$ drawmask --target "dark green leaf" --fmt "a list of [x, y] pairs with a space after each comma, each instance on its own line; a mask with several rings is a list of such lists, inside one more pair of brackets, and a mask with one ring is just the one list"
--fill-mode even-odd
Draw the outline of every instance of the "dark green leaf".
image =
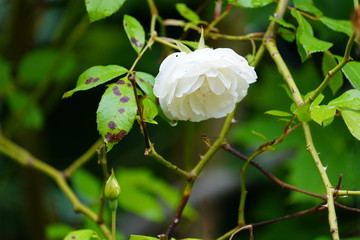
[[328, 105], [333, 106], [335, 106], [341, 108], [350, 108], [356, 110], [360, 110], [360, 91], [355, 89], [351, 89], [344, 93], [340, 96], [337, 98], [330, 101]]
[[333, 106], [323, 105], [319, 105], [321, 106], [315, 106], [311, 107], [310, 115], [311, 115], [312, 120], [313, 120], [320, 125], [326, 127], [324, 126], [328, 126], [332, 121], [336, 112], [336, 108]]
[[85, 0], [86, 9], [91, 22], [97, 21], [112, 15], [113, 14], [119, 10], [125, 1], [126, 0]]
[[198, 23], [200, 19], [200, 18], [197, 13], [193, 11], [189, 8], [188, 8], [186, 4], [182, 3], [177, 3], [176, 6], [176, 8], [180, 15], [186, 19], [194, 23]]
[[302, 36], [305, 34], [312, 36], [313, 36], [313, 31], [311, 26], [307, 21], [297, 10], [293, 9], [291, 10], [291, 14], [295, 17], [298, 22], [299, 25], [296, 32], [296, 41], [298, 52], [301, 58], [302, 63], [303, 62], [307, 60], [310, 56], [305, 50], [301, 42], [300, 41], [301, 36]]
[[102, 187], [100, 180], [95, 176], [91, 173], [84, 169], [80, 168], [76, 171], [75, 171], [73, 177], [72, 175], [71, 181], [76, 192], [84, 199], [86, 199], [87, 202], [91, 204], [98, 202], [101, 195]]
[[324, 17], [320, 17], [320, 21], [329, 28], [333, 30], [334, 31], [341, 32], [346, 34], [350, 37], [351, 36], [353, 32], [353, 28], [351, 22], [348, 20], [338, 20], [330, 18], [323, 16]]
[[313, 5], [313, 1], [311, 0], [293, 0], [294, 4], [296, 8], [306, 12], [314, 14], [317, 17], [321, 17], [323, 14], [318, 8]]
[[292, 24], [287, 22], [283, 19], [279, 19], [272, 16], [271, 17], [270, 15], [269, 20], [277, 22], [278, 24], [286, 28], [295, 29], [297, 28]]
[[274, 116], [286, 117], [290, 117], [293, 115], [287, 112], [276, 110], [268, 110], [270, 111], [266, 111], [265, 114], [273, 115]]
[[73, 239], [80, 240], [100, 240], [100, 238], [96, 232], [92, 230], [88, 229], [82, 229], [84, 230], [79, 230], [71, 232], [63, 239], [66, 240], [75, 240]]
[[359, 90], [360, 90], [360, 62], [356, 61], [354, 61], [347, 63], [342, 69], [342, 71], [348, 80], [349, 80], [353, 87]]
[[72, 96], [75, 92], [80, 91], [87, 90], [95, 87], [99, 85], [107, 82], [126, 73], [128, 70], [123, 67], [115, 65], [110, 65], [106, 66], [95, 66], [88, 69], [80, 75], [77, 81], [77, 83], [76, 88], [73, 89], [64, 93], [63, 98], [66, 98]]
[[[68, 54], [62, 57], [60, 52], [54, 49], [46, 48], [48, 49], [41, 49], [35, 50], [29, 53], [24, 57], [20, 63], [19, 70], [19, 76], [22, 84], [29, 86], [33, 86], [37, 84], [42, 84], [41, 81], [45, 81], [48, 76], [52, 76], [52, 80], [59, 82], [64, 81], [69, 79], [76, 66], [75, 56], [72, 54]], [[61, 61], [58, 60], [61, 58]]]
[[253, 8], [262, 7], [269, 4], [273, 2], [273, 0], [228, 0], [228, 3], [238, 7], [249, 8]]
[[155, 77], [150, 74], [143, 72], [136, 72], [136, 82], [142, 91], [155, 102], [156, 97], [153, 92], [153, 88], [155, 81]]
[[132, 85], [128, 79], [121, 79], [116, 83], [110, 84], [105, 92], [102, 97], [97, 110], [97, 120], [98, 130], [103, 138], [107, 146], [108, 151], [127, 134], [131, 129], [133, 125], [137, 112], [137, 106]]
[[124, 15], [123, 23], [125, 31], [130, 42], [132, 46], [137, 53], [140, 53], [145, 43], [145, 33], [143, 28], [141, 24], [133, 17], [128, 15]]
[[[328, 72], [334, 68], [337, 64], [335, 57], [325, 52], [323, 56], [322, 63], [322, 69], [324, 77], [328, 74]], [[332, 76], [329, 82], [329, 86], [333, 94], [334, 94], [342, 87], [343, 83], [343, 78], [341, 72], [338, 72]]]
[[360, 140], [360, 111], [358, 110], [342, 110], [341, 112], [342, 118], [343, 116], [344, 121], [350, 132], [356, 139]]

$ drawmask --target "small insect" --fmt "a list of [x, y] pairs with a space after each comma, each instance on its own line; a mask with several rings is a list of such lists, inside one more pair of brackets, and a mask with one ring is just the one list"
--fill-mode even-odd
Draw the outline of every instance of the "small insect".
[[205, 144], [209, 149], [210, 147], [211, 149], [212, 145], [210, 140], [204, 133], [201, 137]]

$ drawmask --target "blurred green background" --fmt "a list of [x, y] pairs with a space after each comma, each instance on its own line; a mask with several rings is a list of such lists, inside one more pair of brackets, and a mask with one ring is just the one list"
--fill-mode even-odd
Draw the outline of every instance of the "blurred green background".
[[[47, 0], [0, 0], [0, 129], [3, 134], [36, 156], [58, 169], [64, 169], [98, 139], [95, 115], [98, 103], [105, 88], [101, 86], [89, 91], [76, 93], [72, 98], [61, 100], [62, 93], [75, 87], [77, 77], [85, 70], [95, 65], [117, 64], [129, 68], [137, 56], [131, 47], [122, 26], [122, 20], [124, 13], [136, 17], [148, 32], [150, 23], [150, 14], [145, 0], [127, 1], [117, 14], [89, 25], [83, 1]], [[185, 183], [177, 176], [151, 159], [144, 156], [144, 141], [136, 123], [133, 129], [108, 155], [109, 166], [116, 168], [124, 194], [120, 197], [121, 209], [118, 215], [118, 227], [121, 239], [127, 239], [130, 234], [156, 235], [164, 232], [169, 224]], [[37, 172], [23, 168], [0, 154], [0, 238], [6, 240], [31, 239], [62, 239], [69, 230], [84, 227], [90, 228], [95, 227], [81, 216], [74, 213], [68, 200], [52, 181]], [[195, 184], [189, 208], [176, 231], [175, 238], [192, 237], [213, 239], [221, 235], [236, 225], [239, 196], [240, 167], [244, 163], [225, 152], [219, 151]], [[290, 111], [291, 101], [282, 87], [284, 83], [270, 59], [267, 55], [256, 69], [259, 77], [258, 82], [252, 85], [247, 96], [240, 105], [237, 117], [239, 121], [233, 128], [229, 136], [230, 143], [240, 151], [250, 155], [263, 141], [254, 131], [261, 133], [271, 140], [282, 133], [285, 123], [272, 116], [264, 115], [265, 111], [272, 109]], [[223, 119], [198, 123], [180, 122], [175, 128], [160, 119], [158, 125], [149, 126], [149, 132], [158, 152], [174, 163], [189, 170], [207, 149], [200, 138], [204, 134], [212, 140], [216, 138]], [[360, 182], [359, 142], [352, 137], [341, 119], [337, 118], [331, 126], [324, 128], [312, 123], [315, 143], [328, 170], [331, 181], [335, 186], [340, 173], [344, 174], [343, 185], [350, 190], [359, 190]], [[322, 201], [280, 188], [254, 169], [250, 169], [248, 176], [248, 196], [246, 215], [248, 224], [279, 217], [312, 207]], [[261, 155], [256, 161], [283, 180], [302, 188], [322, 194], [321, 181], [309, 155], [305, 150], [302, 129], [298, 128], [275, 150]], [[321, 240], [330, 239], [326, 211], [255, 228], [253, 236], [258, 239], [312, 239]], [[321, 64], [322, 54], [316, 54], [302, 65], [295, 44], [279, 39], [280, 51], [292, 72], [301, 92], [305, 94], [315, 88], [322, 80]], [[241, 35], [245, 33], [264, 31], [276, 4], [274, 3], [262, 8], [254, 9], [233, 8], [230, 15], [218, 26], [222, 33]], [[101, 169], [95, 157], [72, 178], [71, 184], [84, 202], [91, 206], [97, 204], [101, 183]], [[175, 3], [184, 2], [192, 9], [202, 9], [200, 16], [207, 21], [212, 21], [215, 1], [176, 1], [156, 0], [161, 18], [181, 19], [175, 8]], [[315, 5], [327, 16], [338, 19], [350, 19], [353, 1], [336, 1], [314, 0]], [[340, 232], [343, 237], [360, 239], [360, 214], [337, 209]], [[347, 35], [330, 31], [318, 22], [310, 20], [318, 38], [334, 43], [332, 52], [339, 55], [343, 54], [347, 39]], [[165, 52], [156, 44], [142, 58], [135, 70], [147, 72], [155, 76]], [[251, 53], [251, 43], [208, 39], [206, 43], [212, 47], [230, 47], [243, 55]], [[339, 200], [349, 206], [360, 208], [360, 197], [350, 197]], [[167, 32], [169, 37], [180, 38], [184, 32], [178, 27], [168, 27]], [[196, 41], [200, 36], [190, 31], [187, 35], [187, 40]], [[335, 97], [326, 88], [324, 103]], [[352, 55], [354, 59], [359, 59], [359, 49], [356, 44]], [[236, 235], [235, 239], [248, 239], [248, 232]], [[350, 88], [350, 84], [345, 84], [342, 90]], [[288, 14], [288, 21], [295, 22]]]

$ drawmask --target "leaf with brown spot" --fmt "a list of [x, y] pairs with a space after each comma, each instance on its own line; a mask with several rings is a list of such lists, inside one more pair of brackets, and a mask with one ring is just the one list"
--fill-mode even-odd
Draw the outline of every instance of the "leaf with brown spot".
[[126, 33], [128, 38], [129, 39], [132, 46], [137, 53], [141, 53], [140, 52], [144, 46], [145, 42], [145, 32], [141, 24], [133, 17], [128, 15], [124, 15], [123, 24]]
[[80, 91], [87, 90], [95, 87], [99, 85], [107, 82], [126, 73], [127, 73], [127, 69], [121, 66], [115, 65], [110, 65], [106, 66], [95, 66], [88, 69], [82, 73], [79, 77], [77, 81], [76, 87], [73, 89], [64, 93], [63, 98], [71, 97], [75, 92]]
[[[114, 83], [109, 85], [102, 97], [97, 110], [97, 124], [98, 130], [103, 138], [107, 146], [108, 151], [126, 135], [131, 129], [135, 120], [137, 112], [137, 107], [136, 100], [134, 94], [133, 88], [127, 87], [127, 84], [131, 84], [129, 80], [125, 78], [121, 80], [124, 81], [124, 84], [120, 84]], [[118, 92], [122, 93], [119, 96]]]

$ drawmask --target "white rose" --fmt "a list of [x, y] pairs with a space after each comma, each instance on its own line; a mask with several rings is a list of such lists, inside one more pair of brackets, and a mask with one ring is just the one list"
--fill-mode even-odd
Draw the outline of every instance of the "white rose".
[[204, 48], [189, 53], [181, 52], [174, 53], [168, 56], [162, 63], [158, 74], [155, 80], [154, 93], [159, 99], [160, 105], [163, 110], [165, 115], [170, 119], [179, 120], [187, 120], [196, 122], [212, 118], [220, 118], [225, 116], [234, 110], [236, 104], [245, 97], [250, 83], [255, 83], [257, 76], [253, 67], [249, 66], [245, 58], [239, 55], [229, 48], [220, 48], [216, 49]]

